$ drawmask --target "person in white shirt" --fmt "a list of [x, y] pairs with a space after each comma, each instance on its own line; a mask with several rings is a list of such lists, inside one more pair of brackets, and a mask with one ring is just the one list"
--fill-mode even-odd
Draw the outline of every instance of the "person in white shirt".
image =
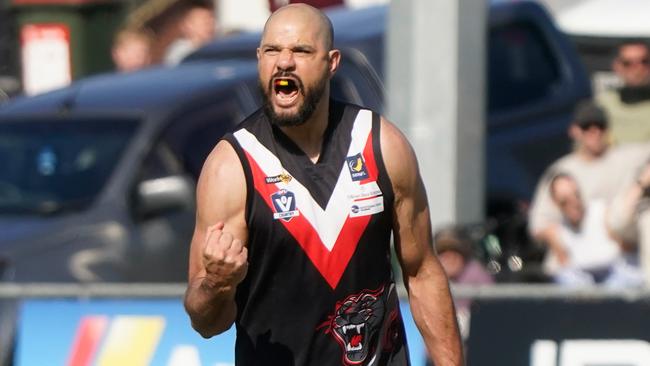
[[569, 174], [559, 173], [552, 178], [549, 187], [551, 198], [562, 214], [562, 222], [558, 229], [558, 241], [568, 256], [565, 262], [559, 262], [553, 251], [550, 251], [545, 265], [547, 270], [557, 283], [569, 285], [581, 285], [601, 283], [615, 287], [628, 286], [640, 286], [644, 282], [640, 269], [632, 264], [635, 257], [624, 252], [619, 244], [608, 232], [606, 222], [606, 203], [602, 200], [583, 201], [577, 182]]

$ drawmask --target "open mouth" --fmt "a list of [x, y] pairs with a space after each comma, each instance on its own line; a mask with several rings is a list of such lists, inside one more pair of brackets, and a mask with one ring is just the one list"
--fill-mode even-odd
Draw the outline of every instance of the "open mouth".
[[349, 325], [343, 326], [343, 332], [346, 345], [346, 352], [357, 352], [362, 350], [363, 346], [364, 328], [365, 328], [364, 324], [359, 324], [357, 325]]
[[273, 89], [276, 96], [282, 100], [292, 100], [298, 95], [299, 91], [299, 86], [296, 80], [289, 78], [276, 78], [273, 82]]

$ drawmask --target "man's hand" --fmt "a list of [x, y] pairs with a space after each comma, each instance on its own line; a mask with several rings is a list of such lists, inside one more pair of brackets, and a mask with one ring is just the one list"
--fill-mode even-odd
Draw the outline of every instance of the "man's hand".
[[206, 272], [206, 276], [203, 283], [210, 288], [220, 288], [227, 291], [233, 290], [245, 278], [248, 266], [247, 257], [247, 249], [244, 245], [241, 240], [234, 238], [232, 234], [223, 231], [224, 226], [223, 222], [210, 227], [207, 230], [206, 240], [203, 252], [202, 262]]

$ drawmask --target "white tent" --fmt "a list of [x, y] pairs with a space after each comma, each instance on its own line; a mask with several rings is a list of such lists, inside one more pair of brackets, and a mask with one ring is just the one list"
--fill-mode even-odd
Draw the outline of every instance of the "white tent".
[[556, 8], [555, 17], [560, 28], [566, 32], [573, 35], [604, 37], [650, 37], [650, 0], [584, 0], [582, 1], [573, 1], [573, 4]]

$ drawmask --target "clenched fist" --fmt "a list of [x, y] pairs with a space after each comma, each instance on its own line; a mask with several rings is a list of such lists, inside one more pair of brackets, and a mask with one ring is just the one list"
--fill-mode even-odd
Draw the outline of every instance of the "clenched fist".
[[247, 249], [240, 239], [234, 238], [232, 234], [223, 231], [223, 222], [208, 228], [205, 245], [203, 252], [203, 263], [206, 273], [206, 280], [214, 287], [228, 288], [233, 289], [245, 278], [248, 266], [247, 259]]

